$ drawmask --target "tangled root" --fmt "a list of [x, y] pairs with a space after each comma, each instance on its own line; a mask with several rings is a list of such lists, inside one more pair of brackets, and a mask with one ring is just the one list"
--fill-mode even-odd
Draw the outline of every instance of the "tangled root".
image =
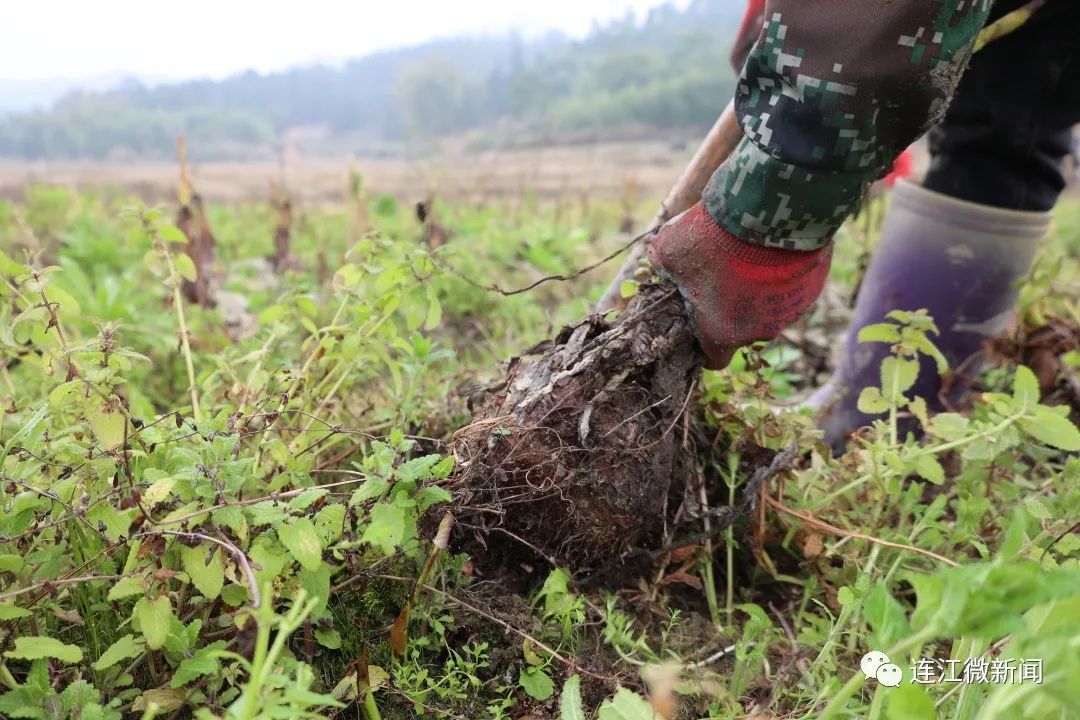
[[[542, 342], [511, 361], [505, 378], [472, 399], [473, 422], [455, 434], [454, 449], [459, 465], [454, 480], [459, 527], [472, 527], [474, 537], [485, 546], [485, 559], [501, 554], [504, 560], [520, 558], [523, 549], [579, 571], [607, 568], [619, 562], [637, 544], [658, 535], [669, 493], [682, 482], [676, 451], [683, 434], [682, 420], [703, 361], [681, 297], [671, 284], [646, 285], [613, 323], [595, 315], [562, 330], [555, 339]], [[513, 538], [518, 542], [487, 542], [493, 532]]]

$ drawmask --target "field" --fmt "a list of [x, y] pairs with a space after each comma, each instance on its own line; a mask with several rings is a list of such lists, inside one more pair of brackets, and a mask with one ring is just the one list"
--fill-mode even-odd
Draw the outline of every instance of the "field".
[[[551, 201], [561, 196], [578, 197], [583, 193], [610, 200], [622, 199], [628, 183], [636, 187], [640, 198], [662, 196], [693, 150], [684, 133], [673, 133], [673, 142], [646, 141], [561, 145], [481, 152], [469, 149], [465, 139], [442, 141], [439, 151], [413, 157], [362, 158], [354, 163], [363, 170], [366, 183], [380, 192], [404, 198], [431, 191], [448, 201], [474, 204], [495, 199], [512, 202], [527, 192]], [[283, 175], [298, 199], [312, 203], [341, 203], [346, 199], [349, 162], [339, 158], [306, 157], [297, 152], [286, 154], [284, 172], [278, 163], [212, 162], [194, 164], [193, 169], [199, 180], [199, 191], [207, 200], [224, 203], [263, 200], [267, 197], [267, 180]], [[56, 184], [88, 190], [112, 185], [131, 190], [147, 201], [164, 202], [176, 198], [176, 163], [83, 161], [39, 162], [0, 160], [0, 197], [19, 199], [27, 185]]]
[[[925, 438], [902, 437], [896, 419], [926, 410], [904, 396], [903, 359], [884, 366], [880, 421], [836, 458], [796, 401], [825, 378], [886, 197], [844, 228], [827, 292], [812, 316], [776, 343], [701, 377], [676, 428], [685, 472], [659, 533], [609, 567], [563, 567], [491, 519], [470, 522], [457, 443], [477, 387], [501, 377], [507, 360], [585, 316], [620, 261], [510, 297], [487, 287], [517, 288], [588, 266], [627, 242], [626, 226], [641, 227], [683, 157], [657, 145], [620, 166], [615, 149], [575, 165], [561, 155], [473, 164], [471, 176], [425, 167], [374, 167], [347, 184], [341, 166], [289, 177], [294, 203], [265, 201], [267, 171], [248, 170], [247, 180], [194, 168], [207, 208], [178, 230], [174, 168], [159, 168], [146, 186], [122, 176], [106, 187], [25, 184], [33, 168], [5, 168], [0, 214], [0, 473], [0, 718], [541, 718], [620, 720], [687, 718], [1051, 719], [1080, 717], [1080, 389], [1079, 202], [1067, 200], [1021, 294], [1017, 325], [996, 346], [972, 406], [925, 419]], [[897, 688], [865, 679], [859, 659], [870, 650], [886, 653], [904, 676]], [[953, 682], [932, 674], [967, 661], [1000, 672], [1012, 660], [1016, 677]], [[901, 355], [927, 351], [933, 324], [915, 315], [895, 319], [904, 329]], [[437, 193], [423, 224], [416, 217], [417, 186]], [[213, 235], [213, 258], [189, 251], [205, 234]], [[77, 170], [51, 169], [49, 178], [78, 185]]]

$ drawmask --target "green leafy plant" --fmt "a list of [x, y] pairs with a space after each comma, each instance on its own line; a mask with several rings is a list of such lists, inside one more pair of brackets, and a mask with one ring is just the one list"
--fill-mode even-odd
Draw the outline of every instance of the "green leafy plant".
[[[937, 359], [934, 322], [923, 312], [897, 313], [862, 335], [894, 349], [861, 405], [880, 418], [838, 459], [822, 446], [809, 418], [770, 405], [806, 385], [801, 352], [784, 342], [742, 355], [728, 372], [706, 373], [689, 402], [706, 424], [673, 428], [699, 489], [670, 500], [664, 539], [625, 578], [599, 589], [566, 569], [536, 564], [511, 569], [528, 589], [507, 600], [499, 573], [473, 558], [432, 548], [433, 525], [452, 496], [455, 459], [446, 441], [468, 418], [461, 388], [483, 381], [499, 363], [583, 314], [604, 283], [604, 272], [507, 298], [482, 288], [493, 280], [506, 287], [528, 285], [540, 275], [565, 274], [606, 255], [622, 240], [605, 236], [626, 210], [601, 198], [548, 204], [531, 193], [512, 208], [439, 203], [452, 241], [434, 250], [416, 242], [420, 228], [403, 203], [358, 189], [347, 207], [305, 208], [292, 229], [298, 266], [281, 277], [268, 270], [273, 213], [255, 202], [208, 207], [220, 245], [211, 283], [223, 301], [213, 308], [189, 305], [178, 290], [196, 272], [167, 213], [113, 192], [89, 194], [45, 187], [0, 207], [0, 715], [13, 718], [242, 717], [520, 717], [555, 712], [570, 720], [651, 717], [670, 699], [680, 716], [731, 720], [749, 715], [988, 718], [1065, 717], [1077, 703], [1075, 683], [1080, 444], [1068, 388], [1078, 366], [1075, 350], [1059, 353], [1059, 377], [1004, 360], [981, 378], [970, 409], [935, 414], [910, 394], [922, 359]], [[1043, 657], [1044, 685], [872, 688], [858, 673], [858, 658], [871, 647], [903, 658]], [[1022, 321], [1066, 330], [1075, 318], [1076, 269], [1055, 259], [1071, 246], [1074, 209], [1066, 203], [1061, 227], [1021, 295]], [[798, 447], [794, 467], [764, 485], [754, 517], [718, 532], [714, 520], [741, 495], [764, 450]], [[676, 673], [669, 694], [649, 695], [657, 666]], [[836, 281], [855, 277], [839, 246]], [[904, 432], [915, 419], [923, 434]]]

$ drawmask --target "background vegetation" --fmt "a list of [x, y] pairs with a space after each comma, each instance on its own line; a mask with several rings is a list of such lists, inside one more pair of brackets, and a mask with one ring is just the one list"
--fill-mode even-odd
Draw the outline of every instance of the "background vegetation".
[[0, 157], [122, 159], [172, 157], [176, 134], [187, 133], [196, 159], [274, 157], [284, 136], [303, 149], [330, 154], [386, 152], [435, 137], [485, 129], [486, 142], [563, 137], [619, 137], [635, 127], [668, 128], [711, 125], [733, 88], [734, 77], [726, 56], [742, 8], [729, 0], [695, 0], [684, 11], [665, 4], [640, 21], [631, 17], [596, 29], [581, 42], [553, 36], [527, 41], [517, 37], [484, 37], [437, 41], [409, 49], [381, 52], [349, 62], [340, 68], [314, 67], [264, 75], [252, 72], [220, 81], [195, 81], [147, 88], [134, 82], [111, 92], [69, 94], [49, 110], [0, 117]]
[[[453, 487], [452, 433], [467, 422], [469, 387], [500, 372], [498, 363], [581, 315], [604, 282], [604, 271], [508, 299], [465, 281], [450, 266], [479, 281], [518, 286], [585, 265], [624, 241], [613, 233], [623, 209], [589, 200], [540, 207], [527, 196], [507, 205], [437, 207], [449, 241], [425, 243], [413, 213], [388, 197], [367, 198], [357, 177], [350, 205], [296, 212], [290, 262], [279, 262], [270, 207], [246, 204], [208, 209], [218, 257], [206, 270], [217, 306], [192, 305], [183, 295], [198, 273], [169, 209], [147, 208], [126, 194], [30, 187], [20, 202], [0, 204], [0, 716], [18, 718], [222, 717], [521, 718], [652, 720], [659, 718], [1074, 718], [1080, 703], [1080, 539], [1080, 434], [1076, 427], [1077, 269], [1080, 205], [1068, 203], [1022, 294], [1020, 326], [1002, 341], [996, 363], [980, 378], [975, 406], [925, 419], [929, 434], [921, 441], [897, 431], [899, 417], [927, 411], [906, 397], [916, 354], [932, 352], [933, 325], [924, 315], [901, 315], [866, 335], [897, 346], [866, 406], [882, 417], [843, 457], [833, 457], [806, 416], [771, 407], [815, 380], [809, 359], [835, 341], [830, 314], [845, 304], [873, 239], [860, 221], [845, 229], [827, 298], [806, 327], [763, 353], [744, 356], [727, 372], [707, 373], [691, 407], [704, 432], [684, 439], [683, 450], [700, 485], [647, 565], [597, 587], [546, 563], [503, 572], [431, 542]], [[912, 685], [909, 665], [920, 659], [1042, 658], [1044, 683]], [[799, 462], [765, 489], [756, 515], [721, 533], [710, 532], [711, 511], [738, 497], [761, 453], [794, 445]], [[868, 649], [885, 650], [906, 672], [899, 689], [866, 684], [857, 662]]]

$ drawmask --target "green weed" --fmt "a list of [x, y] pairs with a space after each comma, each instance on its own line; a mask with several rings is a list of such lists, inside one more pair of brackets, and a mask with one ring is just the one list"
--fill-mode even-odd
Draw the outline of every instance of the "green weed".
[[[619, 244], [596, 230], [615, 225], [623, 210], [596, 202], [573, 213], [524, 201], [516, 208], [440, 207], [452, 241], [434, 251], [418, 242], [420, 227], [393, 199], [357, 194], [365, 208], [306, 211], [292, 232], [301, 270], [270, 272], [272, 214], [256, 205], [211, 209], [220, 260], [214, 285], [243, 299], [240, 308], [189, 306], [180, 285], [196, 272], [165, 213], [114, 193], [84, 194], [38, 187], [21, 203], [0, 204], [0, 658], [0, 716], [27, 718], [122, 718], [484, 717], [649, 718], [670, 699], [682, 718], [734, 718], [746, 716], [913, 718], [1067, 718], [1079, 707], [1080, 563], [1080, 435], [1065, 405], [1044, 405], [1040, 376], [1022, 365], [999, 364], [984, 375], [971, 411], [933, 414], [910, 394], [921, 354], [936, 358], [933, 320], [922, 313], [897, 313], [861, 336], [894, 348], [860, 406], [879, 417], [844, 458], [834, 458], [807, 417], [770, 406], [806, 383], [788, 344], [744, 354], [728, 372], [706, 374], [696, 401], [713, 446], [689, 449], [706, 484], [687, 506], [696, 541], [674, 551], [658, 573], [601, 591], [583, 588], [565, 568], [533, 568], [534, 590], [510, 609], [487, 607], [473, 595], [490, 586], [464, 555], [439, 554], [404, 628], [405, 648], [395, 647], [395, 628], [431, 550], [426, 518], [451, 496], [447, 481], [455, 466], [444, 440], [467, 420], [462, 388], [498, 373], [498, 363], [583, 314], [604, 283], [604, 272], [510, 298], [482, 289], [492, 281], [513, 288], [587, 265]], [[1076, 242], [1067, 233], [1044, 252], [1020, 298], [1024, 325], [1076, 321], [1076, 272], [1060, 261]], [[710, 534], [710, 509], [733, 503], [744, 487], [754, 447], [777, 450], [796, 445], [802, 458], [752, 522]], [[919, 660], [986, 661], [1041, 658], [1043, 683], [913, 683]], [[868, 650], [884, 651], [905, 673], [899, 688], [865, 679], [858, 660]], [[1080, 364], [1075, 350], [1062, 353], [1062, 387]], [[840, 257], [834, 280], [852, 281], [854, 258]], [[926, 435], [905, 433], [909, 416], [920, 421]], [[1074, 227], [1075, 207], [1065, 206], [1063, 228]]]

